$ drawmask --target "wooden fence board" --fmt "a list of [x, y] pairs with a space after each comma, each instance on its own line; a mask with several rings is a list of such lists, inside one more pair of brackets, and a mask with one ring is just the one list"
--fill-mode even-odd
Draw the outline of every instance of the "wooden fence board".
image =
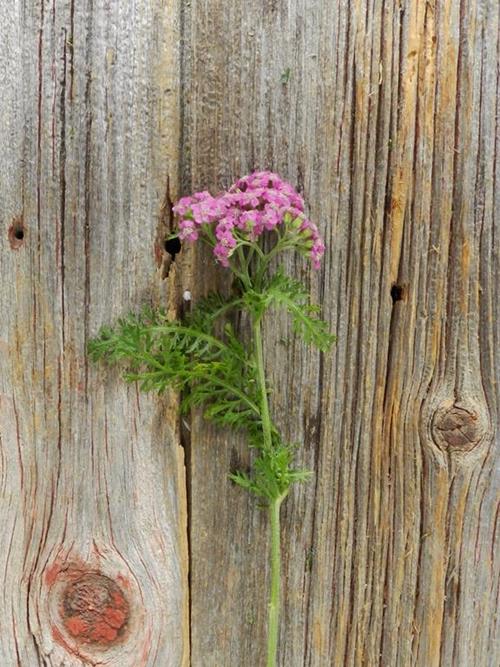
[[[116, 374], [89, 367], [85, 352], [86, 341], [102, 325], [140, 304], [161, 299], [153, 245], [168, 174], [177, 159], [178, 127], [177, 3], [173, 0], [132, 3], [9, 0], [0, 2], [2, 20], [0, 30], [0, 196], [2, 289], [0, 296], [0, 489], [0, 571], [3, 575], [0, 602], [0, 663], [4, 666], [120, 665], [187, 665], [187, 591], [183, 465], [176, 429], [177, 417], [168, 399], [160, 401], [140, 395], [134, 386], [125, 387]], [[77, 611], [84, 604], [94, 604], [99, 614], [90, 622]]]
[[[195, 0], [184, 9], [183, 190], [221, 188], [253, 168], [271, 168], [298, 184], [326, 238], [327, 254], [320, 274], [311, 275], [300, 260], [289, 260], [288, 269], [309, 284], [339, 340], [334, 353], [324, 356], [275, 341], [290, 336], [289, 325], [279, 316], [268, 322], [267, 362], [275, 389], [274, 410], [290, 439], [305, 442], [300, 461], [316, 471], [314, 483], [295, 491], [285, 504], [285, 609], [282, 626], [280, 664], [288, 666], [493, 665], [499, 559], [494, 550], [498, 451], [493, 447], [498, 405], [498, 240], [498, 100], [499, 6], [494, 0], [370, 2], [304, 0], [257, 3]], [[266, 517], [223, 476], [240, 459], [243, 443], [195, 420], [191, 431], [190, 484], [192, 651], [193, 665], [263, 665], [266, 611]], [[207, 256], [195, 257], [193, 274], [207, 283], [214, 272]]]

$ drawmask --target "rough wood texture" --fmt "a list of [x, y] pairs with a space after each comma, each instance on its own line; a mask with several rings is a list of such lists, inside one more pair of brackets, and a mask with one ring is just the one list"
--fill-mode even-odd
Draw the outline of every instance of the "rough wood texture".
[[153, 248], [158, 216], [165, 193], [167, 170], [175, 166], [178, 137], [177, 5], [176, 0], [143, 2], [0, 0], [0, 207], [2, 289], [0, 295], [0, 662], [3, 667], [102, 665], [129, 667], [185, 664], [187, 595], [183, 466], [176, 435], [176, 414], [167, 401], [140, 396], [135, 387], [125, 387], [115, 373], [98, 372], [86, 362], [85, 344], [100, 326], [141, 303], [160, 299]]
[[[285, 589], [280, 664], [289, 667], [361, 666], [482, 667], [496, 664], [498, 557], [495, 541], [496, 494], [494, 437], [498, 413], [498, 246], [499, 174], [498, 81], [499, 7], [497, 0], [408, 0], [399, 2], [298, 0], [259, 2], [194, 0], [184, 4], [182, 190], [218, 188], [253, 168], [275, 168], [302, 189], [329, 245], [323, 269], [314, 276], [292, 259], [288, 268], [309, 283], [339, 339], [335, 352], [323, 357], [293, 342], [288, 348], [269, 341], [266, 358], [275, 387], [274, 408], [291, 439], [305, 442], [301, 460], [316, 471], [315, 482], [295, 492], [285, 506]], [[192, 664], [199, 667], [263, 665], [266, 596], [267, 524], [264, 516], [224, 475], [241, 457], [242, 442], [215, 431], [197, 419], [192, 423], [190, 465], [191, 612]], [[195, 260], [194, 274], [204, 286], [215, 271], [206, 256]], [[290, 333], [282, 317], [270, 325], [268, 341]]]
[[[116, 373], [97, 371], [85, 361], [85, 341], [103, 324], [142, 302], [162, 299], [153, 253], [158, 217], [165, 223], [167, 175], [175, 196], [179, 137], [181, 189], [218, 188], [254, 167], [275, 168], [302, 189], [327, 240], [328, 254], [318, 275], [291, 259], [288, 269], [306, 280], [339, 338], [334, 354], [323, 356], [297, 345], [284, 318], [269, 322], [268, 363], [275, 387], [274, 410], [290, 439], [304, 442], [301, 461], [316, 472], [314, 483], [296, 490], [284, 507], [285, 589], [280, 664], [287, 667], [361, 666], [484, 667], [496, 664], [498, 559], [495, 543], [499, 344], [498, 245], [500, 106], [498, 67], [500, 9], [496, 0], [338, 0], [207, 1], [0, 0], [0, 203], [2, 291], [0, 295], [0, 662], [2, 666], [177, 666], [188, 662], [184, 490], [189, 496], [192, 666], [262, 665], [267, 602], [267, 521], [251, 499], [227, 482], [226, 472], [246, 459], [244, 443], [193, 418], [186, 433], [188, 478], [185, 484], [174, 400], [156, 401], [122, 385]], [[180, 291], [225, 281], [210, 259], [187, 250], [180, 271], [173, 269], [168, 281], [172, 309]], [[179, 76], [184, 94], [178, 106]]]

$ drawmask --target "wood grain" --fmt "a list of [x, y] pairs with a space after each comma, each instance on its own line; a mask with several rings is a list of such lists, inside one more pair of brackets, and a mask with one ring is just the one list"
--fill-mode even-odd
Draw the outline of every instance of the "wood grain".
[[[284, 506], [285, 589], [280, 664], [289, 666], [488, 666], [496, 664], [498, 569], [495, 528], [498, 480], [499, 263], [498, 259], [499, 161], [499, 8], [496, 0], [338, 0], [276, 0], [245, 2], [155, 0], [113, 3], [102, 0], [0, 0], [0, 226], [1, 230], [0, 359], [0, 657], [2, 666], [187, 665], [190, 632], [193, 667], [262, 665], [266, 618], [268, 529], [265, 514], [227, 480], [227, 471], [248, 461], [244, 441], [206, 425], [196, 413], [184, 425], [186, 479], [175, 398], [153, 399], [123, 386], [116, 373], [88, 367], [84, 344], [100, 325], [141, 304], [165, 299], [174, 313], [184, 289], [195, 295], [226, 280], [208, 256], [187, 250], [162, 284], [159, 271], [169, 198], [196, 188], [217, 190], [252, 168], [274, 168], [300, 187], [328, 244], [323, 270], [315, 274], [292, 258], [287, 270], [306, 281], [339, 339], [333, 354], [324, 356], [299, 345], [283, 316], [267, 321], [267, 351], [277, 419], [290, 439], [304, 443], [299, 459], [316, 472], [314, 482], [295, 491]], [[93, 621], [94, 642], [71, 605], [114, 598]], [[189, 528], [191, 620], [188, 624], [186, 520]]]
[[[499, 170], [498, 83], [499, 7], [495, 0], [308, 1], [231, 2], [196, 0], [183, 4], [182, 190], [219, 189], [253, 168], [274, 168], [300, 187], [328, 243], [323, 270], [312, 275], [302, 261], [290, 259], [287, 269], [307, 282], [339, 339], [334, 353], [324, 356], [302, 348], [281, 316], [268, 321], [267, 365], [275, 388], [274, 411], [290, 439], [304, 442], [300, 461], [316, 471], [314, 483], [296, 490], [285, 506], [285, 587], [280, 666], [486, 666], [496, 664], [498, 569], [495, 526], [498, 484], [498, 352], [499, 348], [498, 251]], [[192, 665], [263, 665], [267, 591], [267, 527], [265, 515], [225, 478], [227, 471], [246, 458], [242, 441], [210, 428], [195, 415], [189, 437]], [[192, 254], [194, 288], [225, 281], [207, 256]], [[277, 342], [280, 338], [292, 338], [288, 347]]]
[[153, 244], [169, 170], [175, 187], [179, 128], [178, 6], [175, 0], [144, 2], [2, 0], [0, 36], [0, 209], [2, 289], [0, 295], [0, 561], [2, 592], [0, 599], [0, 662], [3, 667], [102, 665], [128, 667], [187, 664], [187, 591], [184, 474], [175, 403], [140, 395], [134, 386], [126, 388], [115, 373], [90, 368], [85, 353], [86, 340], [102, 325], [144, 302], [158, 303], [163, 291], [156, 269]]

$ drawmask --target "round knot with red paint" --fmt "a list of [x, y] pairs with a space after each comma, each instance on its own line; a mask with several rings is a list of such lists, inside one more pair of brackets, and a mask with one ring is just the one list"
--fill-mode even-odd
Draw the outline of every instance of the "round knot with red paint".
[[434, 438], [440, 449], [468, 452], [475, 448], [482, 440], [487, 430], [487, 425], [483, 417], [477, 409], [470, 404], [460, 404], [447, 402], [442, 404], [436, 411], [432, 421], [432, 429]]
[[125, 630], [129, 617], [129, 605], [122, 591], [112, 579], [97, 573], [88, 573], [69, 583], [62, 593], [61, 610], [61, 616], [67, 632], [78, 642], [89, 644], [111, 645], [121, 638]]

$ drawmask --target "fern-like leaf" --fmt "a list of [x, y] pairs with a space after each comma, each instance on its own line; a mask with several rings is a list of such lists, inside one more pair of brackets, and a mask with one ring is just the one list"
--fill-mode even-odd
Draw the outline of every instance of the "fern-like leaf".
[[245, 294], [245, 305], [251, 312], [258, 313], [263, 312], [273, 305], [285, 308], [292, 318], [294, 331], [307, 343], [315, 346], [323, 352], [328, 351], [336, 340], [335, 336], [329, 332], [328, 324], [318, 317], [320, 306], [309, 304], [309, 296], [300, 282], [286, 275], [280, 269], [268, 281], [261, 293], [250, 291]]
[[246, 430], [250, 433], [259, 433], [261, 421], [258, 390], [255, 366], [253, 359], [236, 335], [231, 325], [227, 323], [220, 338], [213, 334], [218, 316], [233, 307], [235, 301], [225, 301], [218, 295], [212, 295], [200, 303], [190, 316], [183, 321], [169, 321], [164, 312], [145, 309], [140, 314], [133, 314], [121, 319], [114, 328], [107, 327], [102, 329], [98, 337], [89, 343], [89, 354], [94, 361], [103, 360], [109, 363], [121, 362], [124, 367], [123, 377], [129, 382], [138, 382], [141, 390], [163, 392], [169, 387], [182, 392], [181, 409], [185, 412], [196, 406], [204, 406], [206, 418], [219, 424]]

